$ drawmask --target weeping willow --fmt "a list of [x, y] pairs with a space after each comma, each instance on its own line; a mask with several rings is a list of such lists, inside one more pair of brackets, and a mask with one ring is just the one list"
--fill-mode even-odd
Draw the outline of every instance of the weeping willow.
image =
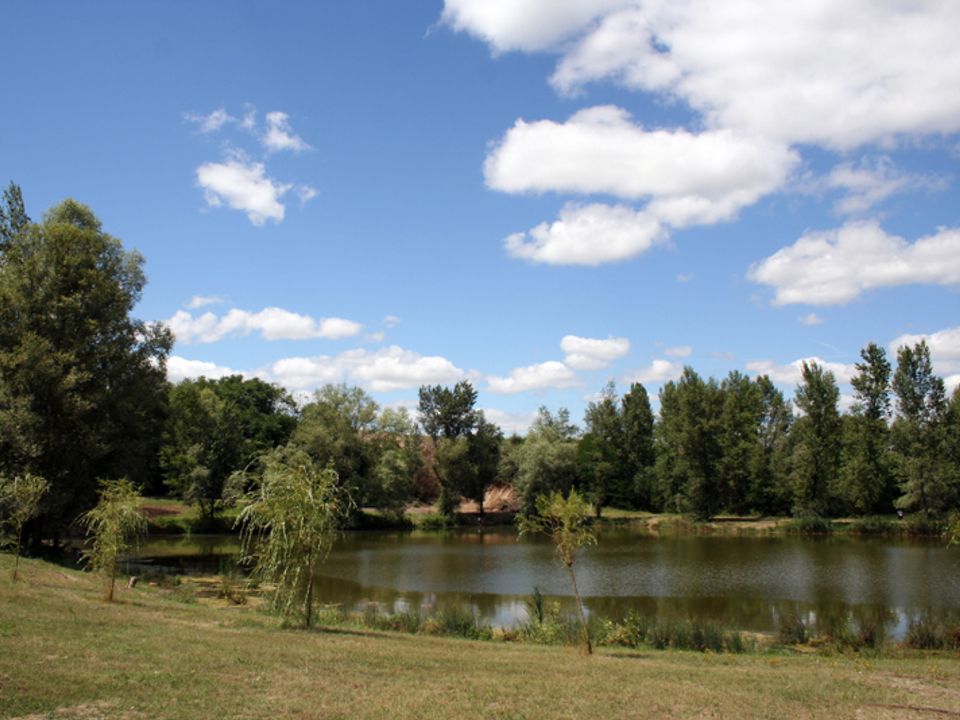
[[314, 600], [313, 588], [320, 566], [325, 561], [338, 534], [342, 518], [350, 503], [349, 497], [339, 485], [337, 473], [331, 468], [318, 468], [308, 455], [300, 451], [282, 448], [264, 457], [262, 473], [253, 490], [245, 496], [237, 521], [241, 529], [242, 554], [244, 562], [252, 566], [252, 574], [258, 581], [275, 586], [272, 599], [273, 608], [288, 617], [302, 615], [306, 628], [312, 625]]
[[12, 477], [0, 476], [0, 529], [9, 525], [10, 539], [0, 535], [0, 545], [10, 544], [14, 550], [15, 559], [12, 574], [13, 581], [17, 581], [22, 547], [24, 525], [36, 514], [41, 500], [48, 490], [50, 485], [44, 478], [29, 473]]
[[147, 522], [142, 510], [142, 500], [137, 487], [129, 479], [100, 480], [99, 503], [80, 518], [89, 536], [84, 558], [93, 571], [102, 573], [107, 581], [104, 598], [108, 603], [113, 601], [116, 577], [121, 557], [133, 547], [146, 532]]

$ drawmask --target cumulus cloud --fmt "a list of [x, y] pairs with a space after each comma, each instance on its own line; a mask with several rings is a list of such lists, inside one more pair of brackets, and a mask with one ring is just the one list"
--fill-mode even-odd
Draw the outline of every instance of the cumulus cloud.
[[232, 208], [245, 212], [252, 224], [261, 227], [268, 219], [280, 223], [285, 217], [285, 207], [279, 200], [293, 185], [278, 182], [267, 176], [265, 166], [261, 163], [250, 161], [239, 154], [223, 162], [203, 164], [196, 169], [197, 184], [204, 190], [207, 203], [212, 207], [219, 207], [225, 203]]
[[363, 329], [361, 324], [341, 318], [315, 318], [274, 307], [270, 307], [254, 313], [234, 308], [221, 317], [211, 312], [196, 316], [182, 310], [177, 312], [166, 322], [180, 343], [212, 343], [230, 335], [245, 336], [257, 331], [267, 340], [292, 340], [319, 338], [340, 339], [357, 335]]
[[513, 369], [507, 377], [492, 376], [487, 378], [489, 392], [500, 394], [509, 394], [537, 390], [564, 388], [575, 386], [578, 382], [576, 375], [572, 369], [560, 361], [548, 361], [543, 363]]
[[683, 366], [677, 363], [661, 359], [655, 359], [648, 367], [640, 369], [627, 375], [626, 380], [627, 383], [655, 384], [665, 382], [679, 378], [683, 371]]
[[960, 283], [960, 229], [942, 228], [934, 235], [923, 237], [911, 244], [902, 238], [885, 233], [875, 221], [849, 223], [836, 230], [808, 233], [791, 245], [749, 268], [748, 277], [753, 281], [775, 288], [774, 304], [805, 303], [815, 305], [835, 305], [847, 303], [867, 290], [916, 283], [955, 285]]
[[802, 381], [802, 368], [804, 361], [808, 364], [816, 363], [824, 369], [832, 373], [838, 383], [848, 383], [856, 371], [855, 366], [839, 363], [829, 362], [815, 356], [795, 360], [787, 364], [779, 364], [771, 360], [759, 360], [746, 363], [746, 370], [756, 376], [767, 375], [773, 382], [790, 385], [799, 385]]
[[296, 191], [302, 206], [311, 200], [316, 197], [318, 193], [316, 189], [306, 185], [300, 185]]
[[496, 53], [515, 50], [536, 51], [547, 49], [580, 30], [584, 26], [609, 11], [628, 4], [623, 0], [566, 0], [562, 3], [552, 2], [532, 2], [528, 0], [445, 0], [442, 21], [454, 29], [472, 34], [486, 41]]
[[960, 326], [925, 334], [906, 334], [898, 336], [889, 345], [889, 349], [894, 356], [899, 348], [903, 346], [913, 346], [924, 340], [930, 351], [930, 355], [936, 371], [941, 374], [960, 373]]
[[649, 130], [632, 122], [627, 111], [615, 106], [597, 106], [577, 112], [562, 124], [547, 119], [533, 122], [518, 120], [486, 158], [484, 172], [488, 187], [508, 193], [535, 192], [556, 192], [586, 194], [608, 194], [627, 199], [658, 198], [667, 209], [660, 215], [677, 226], [694, 222], [708, 222], [731, 217], [737, 210], [781, 185], [799, 158], [783, 145], [738, 135], [727, 130], [692, 133], [685, 130]]
[[[556, 48], [562, 55], [551, 82], [562, 92], [573, 92], [588, 82], [609, 80], [630, 88], [661, 93], [683, 101], [702, 114], [710, 126], [733, 128], [787, 143], [813, 143], [844, 149], [905, 134], [953, 133], [960, 129], [960, 95], [943, 89], [960, 86], [960, 48], [954, 38], [960, 22], [958, 3], [855, 0], [841, 3], [796, 3], [789, 0], [759, 0], [717, 3], [710, 0], [674, 0], [670, 3], [637, 1], [605, 7], [602, 18], [585, 17], [579, 28], [566, 30], [566, 36], [577, 35], [576, 41]], [[502, 16], [498, 33], [475, 23], [465, 28], [482, 38], [504, 36], [511, 18]], [[546, 11], [555, 4], [549, 0], [531, 0], [522, 4]]]
[[395, 327], [401, 322], [400, 318], [394, 315], [388, 315], [384, 317], [382, 322], [386, 327], [391, 328]]
[[627, 355], [630, 348], [630, 343], [628, 339], [610, 337], [605, 339], [586, 338], [568, 334], [561, 339], [561, 348], [565, 354], [564, 362], [567, 366], [579, 370], [595, 370], [607, 367], [615, 360]]
[[664, 350], [664, 354], [670, 357], [687, 357], [692, 354], [693, 349], [692, 346], [684, 345], [686, 346], [681, 346], [669, 347]]
[[626, 259], [640, 254], [666, 235], [665, 225], [679, 228], [695, 224], [708, 224], [731, 219], [738, 211], [783, 185], [799, 158], [786, 146], [736, 134], [726, 130], [691, 133], [685, 130], [648, 130], [632, 122], [626, 110], [612, 106], [599, 106], [580, 111], [563, 123], [546, 120], [530, 122], [519, 120], [489, 152], [483, 169], [488, 187], [508, 193], [551, 192], [585, 195], [610, 195], [625, 199], [649, 201], [642, 210], [604, 204], [567, 204], [553, 224], [542, 223], [528, 232], [511, 234], [504, 242], [509, 253], [515, 257], [555, 264], [597, 264]]
[[542, 223], [525, 233], [514, 233], [506, 238], [503, 245], [512, 257], [549, 264], [570, 265], [592, 265], [625, 260], [644, 252], [665, 236], [658, 221], [643, 212], [637, 212], [625, 206], [612, 206], [600, 204], [580, 205], [569, 203], [561, 210], [559, 218], [552, 223]]
[[809, 313], [809, 314], [802, 316], [798, 319], [801, 324], [809, 326], [814, 326], [818, 325], [823, 324], [824, 320], [819, 316], [815, 313]]
[[266, 131], [262, 138], [263, 145], [268, 151], [275, 152], [285, 151], [300, 152], [311, 149], [311, 146], [295, 133], [289, 125], [289, 116], [286, 112], [274, 111], [267, 113], [265, 117], [266, 125]]
[[194, 379], [200, 376], [215, 379], [232, 375], [243, 374], [228, 367], [218, 365], [211, 362], [187, 359], [182, 357], [173, 355], [167, 359], [167, 377], [170, 382], [176, 383], [186, 379]]

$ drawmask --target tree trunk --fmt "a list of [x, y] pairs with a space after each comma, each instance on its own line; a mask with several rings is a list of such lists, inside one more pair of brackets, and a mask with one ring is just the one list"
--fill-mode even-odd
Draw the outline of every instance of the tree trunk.
[[583, 609], [582, 602], [580, 597], [576, 580], [572, 567], [572, 563], [566, 564], [575, 595], [578, 611], [583, 633], [587, 654], [592, 654], [592, 646], [587, 623]]
[[108, 602], [113, 602], [114, 596], [115, 581], [117, 572], [117, 563], [116, 560], [112, 563], [110, 574], [108, 587], [105, 599]]
[[22, 527], [18, 529], [18, 531], [15, 546], [15, 560], [12, 577], [13, 582], [18, 581], [18, 571], [20, 559], [21, 549]]
[[311, 554], [309, 564], [310, 569], [308, 575], [308, 584], [305, 603], [305, 622], [306, 628], [310, 628], [312, 624], [312, 600], [314, 576], [315, 572]]

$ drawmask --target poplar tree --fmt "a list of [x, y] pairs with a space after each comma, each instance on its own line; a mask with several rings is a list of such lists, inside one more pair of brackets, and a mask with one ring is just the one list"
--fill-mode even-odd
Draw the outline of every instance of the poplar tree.
[[839, 391], [833, 374], [814, 362], [810, 363], [804, 362], [802, 366], [802, 383], [797, 387], [795, 402], [803, 415], [795, 422], [792, 467], [794, 489], [794, 513], [799, 514], [811, 514], [826, 517], [830, 508], [831, 493], [838, 476], [840, 456], [840, 416], [838, 411]]

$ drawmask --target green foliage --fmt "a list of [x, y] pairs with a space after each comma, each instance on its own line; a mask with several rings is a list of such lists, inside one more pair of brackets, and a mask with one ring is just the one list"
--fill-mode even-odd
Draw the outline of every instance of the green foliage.
[[603, 644], [636, 648], [641, 647], [651, 647], [657, 649], [671, 648], [676, 649], [719, 653], [726, 652], [738, 654], [746, 652], [749, 647], [739, 632], [725, 630], [712, 623], [704, 623], [692, 620], [660, 620], [653, 622], [631, 610], [621, 623], [608, 623], [604, 630]]
[[635, 508], [649, 510], [654, 509], [656, 492], [654, 431], [655, 421], [648, 394], [643, 385], [639, 383], [633, 383], [621, 401], [621, 410], [623, 434], [623, 450], [624, 472], [628, 482], [631, 483], [630, 494], [631, 505]]
[[[257, 379], [244, 380], [240, 375], [213, 380], [205, 378], [183, 381], [169, 389], [170, 412], [161, 453], [161, 462], [166, 474], [167, 485], [181, 498], [196, 505], [200, 509], [201, 523], [210, 525], [223, 506], [228, 482], [232, 474], [251, 465], [260, 454], [286, 442], [296, 425], [295, 406], [289, 394], [280, 388]], [[236, 488], [240, 494], [246, 488]]]
[[11, 477], [0, 475], [0, 546], [9, 544], [13, 547], [15, 559], [12, 574], [13, 581], [17, 581], [22, 544], [24, 526], [37, 513], [40, 502], [51, 486], [45, 479], [28, 473]]
[[[31, 532], [52, 538], [64, 530], [78, 515], [96, 502], [96, 478], [125, 476], [148, 480], [156, 474], [156, 458], [165, 410], [165, 365], [173, 340], [168, 330], [160, 324], [149, 325], [129, 317], [145, 286], [142, 256], [124, 250], [119, 240], [101, 231], [100, 222], [88, 208], [70, 199], [50, 210], [41, 224], [23, 225], [25, 216], [13, 222], [17, 229], [6, 239], [0, 269], [0, 471], [10, 474], [34, 473], [48, 479], [52, 490], [43, 498], [37, 523], [31, 523]], [[22, 211], [3, 211], [8, 219]]]
[[548, 535], [554, 543], [557, 553], [569, 576], [576, 600], [587, 654], [592, 653], [592, 644], [573, 568], [577, 550], [596, 543], [596, 534], [589, 524], [590, 505], [573, 488], [566, 498], [559, 492], [538, 496], [536, 503], [536, 515], [520, 515], [518, 519], [520, 535], [539, 533]]
[[513, 449], [513, 457], [516, 464], [514, 487], [520, 501], [521, 513], [531, 515], [536, 512], [536, 501], [538, 496], [555, 492], [568, 493], [578, 479], [577, 455], [578, 451], [577, 428], [569, 423], [569, 412], [562, 407], [555, 416], [546, 408], [541, 407], [523, 443]]
[[625, 444], [623, 418], [616, 397], [614, 384], [610, 382], [605, 386], [598, 400], [589, 403], [585, 412], [584, 421], [586, 431], [578, 446], [578, 464], [581, 482], [598, 518], [602, 515], [602, 508], [612, 502], [620, 506], [632, 506], [632, 479], [628, 475], [628, 467], [625, 457]]
[[839, 391], [833, 374], [816, 363], [804, 362], [802, 366], [802, 384], [797, 388], [795, 402], [803, 415], [795, 422], [793, 435], [792, 476], [794, 491], [794, 510], [795, 514], [826, 516], [830, 510], [831, 490], [837, 482], [840, 458], [840, 416], [838, 411]]
[[351, 501], [340, 485], [335, 471], [331, 468], [319, 469], [308, 455], [295, 447], [277, 448], [263, 457], [261, 474], [254, 489], [245, 497], [237, 522], [241, 529], [242, 555], [245, 562], [253, 565], [253, 576], [257, 581], [274, 584], [273, 607], [288, 618], [301, 614], [307, 627], [311, 626], [314, 606], [313, 587], [319, 568], [329, 553]]
[[809, 513], [799, 515], [784, 526], [786, 532], [807, 535], [828, 535], [833, 533], [833, 523], [828, 519], [818, 515]]
[[0, 263], [3, 263], [3, 254], [7, 248], [19, 234], [23, 232], [30, 224], [30, 219], [26, 212], [20, 188], [11, 181], [4, 191], [0, 205]]
[[82, 516], [81, 522], [89, 536], [84, 558], [91, 570], [104, 574], [107, 581], [105, 601], [113, 602], [116, 575], [121, 556], [132, 548], [146, 532], [146, 519], [142, 511], [142, 502], [138, 488], [127, 478], [101, 481], [97, 505]]

